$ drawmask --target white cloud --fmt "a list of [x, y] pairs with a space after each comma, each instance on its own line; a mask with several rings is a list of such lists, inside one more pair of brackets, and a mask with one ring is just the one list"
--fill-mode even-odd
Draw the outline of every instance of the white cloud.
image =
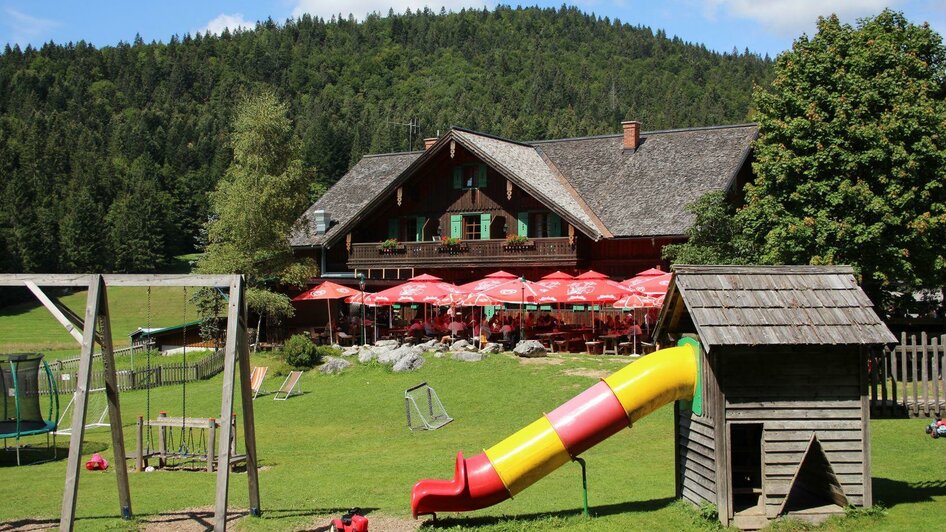
[[253, 29], [255, 26], [255, 22], [245, 19], [242, 13], [226, 14], [222, 13], [213, 19], [203, 28], [197, 31], [200, 33], [210, 32], [211, 34], [218, 35], [228, 28], [231, 32], [239, 28], [248, 29]]
[[374, 12], [386, 15], [391, 8], [396, 13], [402, 13], [409, 8], [414, 11], [427, 7], [438, 13], [443, 6], [449, 11], [458, 11], [462, 8], [480, 8], [494, 5], [496, 0], [351, 0], [347, 2], [330, 2], [323, 0], [299, 0], [292, 13], [295, 18], [307, 13], [327, 19], [342, 14], [345, 18], [350, 13], [357, 19], [362, 19], [368, 14]]
[[58, 21], [36, 17], [32, 16], [10, 7], [5, 7], [4, 11], [7, 17], [3, 24], [8, 27], [10, 34], [9, 42], [18, 44], [24, 46], [31, 43], [37, 45], [40, 41], [44, 40], [49, 31], [61, 25]]
[[834, 13], [847, 22], [856, 18], [876, 14], [884, 8], [895, 6], [901, 0], [705, 0], [705, 14], [708, 19], [715, 20], [720, 12], [728, 16], [753, 20], [759, 23], [766, 29], [782, 35], [793, 35], [812, 30], [818, 17]]

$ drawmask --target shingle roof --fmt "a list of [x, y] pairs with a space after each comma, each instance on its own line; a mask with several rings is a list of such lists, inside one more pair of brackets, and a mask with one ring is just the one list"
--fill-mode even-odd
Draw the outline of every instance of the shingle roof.
[[[707, 192], [725, 190], [745, 163], [758, 130], [754, 124], [648, 132], [641, 133], [642, 142], [634, 153], [622, 150], [622, 135], [526, 142], [517, 142], [460, 128], [452, 128], [431, 150], [443, 149], [446, 138], [455, 139], [566, 219], [578, 229], [595, 240], [602, 238], [683, 235], [693, 222], [693, 216], [685, 208]], [[292, 245], [298, 247], [318, 246], [333, 242], [356, 221], [377, 197], [423, 165], [422, 151], [396, 154], [366, 156], [304, 214], [290, 239]], [[325, 235], [315, 235], [311, 212], [324, 209], [332, 216], [332, 226]]]
[[873, 304], [857, 284], [850, 267], [804, 266], [676, 266], [663, 311], [658, 321], [657, 334], [673, 333], [670, 316], [683, 304], [701, 340], [708, 350], [715, 346], [788, 345], [875, 345], [893, 343], [897, 340], [874, 311]]
[[493, 162], [502, 173], [511, 173], [510, 177], [516, 178], [527, 192], [547, 205], [558, 207], [561, 214], [570, 215], [583, 231], [597, 240], [604, 236], [595, 223], [594, 217], [580, 201], [573, 189], [558, 176], [533, 146], [508, 141], [466, 130], [455, 128], [454, 133], [468, 147], [489, 162]]
[[685, 208], [708, 192], [725, 190], [746, 160], [751, 143], [757, 136], [758, 129], [755, 124], [642, 133], [642, 142], [634, 154], [624, 154], [622, 149], [623, 135], [535, 143], [568, 179], [592, 210], [615, 236], [644, 236], [683, 235], [693, 222], [695, 216]]
[[[298, 247], [319, 246], [336, 238], [342, 225], [350, 220], [424, 152], [407, 152], [394, 154], [365, 156], [315, 203], [302, 215], [290, 237], [290, 245]], [[318, 210], [326, 210], [332, 218], [332, 225], [324, 235], [316, 235], [312, 213]]]

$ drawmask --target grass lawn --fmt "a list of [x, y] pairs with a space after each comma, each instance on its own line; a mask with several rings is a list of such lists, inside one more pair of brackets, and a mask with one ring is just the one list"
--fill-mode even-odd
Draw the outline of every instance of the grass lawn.
[[[370, 511], [369, 517], [409, 523], [410, 488], [420, 478], [450, 478], [458, 449], [470, 456], [483, 450], [594, 383], [598, 375], [612, 372], [623, 364], [620, 359], [582, 356], [553, 357], [545, 361], [525, 363], [508, 355], [493, 355], [481, 364], [431, 358], [416, 374], [395, 374], [380, 365], [355, 366], [339, 377], [307, 372], [300, 383], [305, 395], [281, 402], [264, 395], [255, 401], [263, 517], [239, 521], [240, 530], [294, 530], [326, 525], [324, 517], [357, 505]], [[569, 463], [512, 500], [471, 514], [441, 516], [436, 528], [492, 531], [547, 530], [684, 530], [717, 528], [699, 517], [697, 511], [674, 499], [672, 408], [665, 407], [586, 453], [592, 519], [582, 517], [579, 466]], [[926, 437], [921, 420], [873, 420], [873, 476], [875, 498], [889, 507], [885, 516], [863, 515], [832, 521], [824, 530], [933, 530], [946, 512], [946, 481], [943, 476], [946, 442]], [[0, 520], [58, 519], [66, 461], [12, 468], [10, 452], [0, 455]], [[215, 476], [200, 472], [131, 473], [133, 508], [139, 520], [182, 509], [212, 508]], [[139, 526], [116, 519], [117, 499], [114, 469], [103, 473], [82, 471], [77, 513], [79, 530], [124, 529]], [[410, 433], [405, 425], [403, 390], [424, 380], [434, 386], [455, 421], [438, 431]], [[221, 378], [188, 385], [188, 415], [214, 417], [219, 413]], [[145, 391], [122, 393], [127, 445], [134, 447], [133, 419], [145, 411]], [[181, 410], [181, 387], [163, 387], [152, 391], [152, 411], [167, 410], [172, 416]], [[246, 474], [231, 476], [230, 501], [234, 508], [247, 507]], [[85, 452], [100, 451], [111, 461], [108, 431], [89, 432]], [[277, 362], [259, 354], [253, 364], [278, 366]], [[782, 523], [778, 529], [802, 529], [800, 525]], [[267, 384], [272, 390], [282, 379], [272, 379]], [[64, 456], [67, 443], [60, 439], [59, 445]]]
[[[39, 302], [34, 299], [24, 303], [0, 308], [0, 352], [11, 352], [23, 350], [74, 350], [78, 355], [78, 344]], [[109, 305], [111, 312], [113, 336], [116, 347], [129, 346], [129, 334], [138, 328], [148, 326], [147, 287], [110, 287], [108, 291]], [[185, 297], [183, 288], [161, 288], [152, 288], [150, 327], [164, 327], [185, 323]], [[83, 290], [62, 297], [60, 301], [80, 316], [84, 316], [87, 292]], [[186, 309], [186, 322], [197, 319], [197, 308], [188, 303]]]

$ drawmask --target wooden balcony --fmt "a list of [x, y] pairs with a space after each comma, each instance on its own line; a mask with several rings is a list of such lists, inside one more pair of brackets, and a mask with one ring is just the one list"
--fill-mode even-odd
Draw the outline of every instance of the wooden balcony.
[[440, 267], [500, 267], [504, 265], [574, 267], [577, 261], [576, 247], [569, 243], [568, 237], [531, 239], [527, 244], [509, 244], [503, 239], [462, 241], [458, 246], [445, 246], [436, 241], [404, 242], [396, 249], [381, 249], [379, 242], [367, 243], [352, 243], [347, 265], [351, 269]]

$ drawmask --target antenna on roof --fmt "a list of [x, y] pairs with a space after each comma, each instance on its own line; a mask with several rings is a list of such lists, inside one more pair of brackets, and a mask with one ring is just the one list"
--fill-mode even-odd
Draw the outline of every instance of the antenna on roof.
[[398, 126], [406, 127], [408, 130], [408, 142], [407, 151], [410, 151], [413, 147], [413, 139], [415, 133], [419, 134], [419, 122], [417, 118], [413, 118], [407, 123], [389, 122], [392, 124]]

